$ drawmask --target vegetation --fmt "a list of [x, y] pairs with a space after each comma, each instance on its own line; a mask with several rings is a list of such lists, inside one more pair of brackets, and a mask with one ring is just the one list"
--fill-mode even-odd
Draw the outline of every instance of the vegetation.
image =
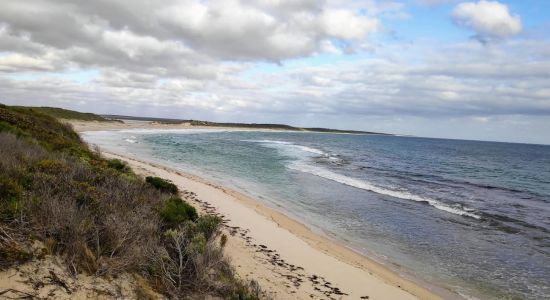
[[146, 182], [150, 184], [157, 189], [163, 192], [173, 194], [177, 194], [178, 190], [177, 186], [169, 181], [163, 179], [159, 177], [146, 176]]
[[88, 121], [111, 121], [103, 117], [92, 113], [84, 113], [60, 108], [48, 107], [20, 107], [22, 108], [31, 109], [36, 111], [53, 117], [59, 119], [66, 119]]
[[116, 159], [112, 159], [107, 161], [107, 166], [120, 172], [125, 173], [130, 173], [130, 167], [124, 162], [120, 160]]
[[166, 226], [170, 228], [174, 228], [188, 220], [193, 221], [197, 220], [198, 215], [194, 207], [185, 202], [179, 197], [171, 197], [165, 204], [163, 208], [161, 209], [160, 214], [161, 217]]
[[134, 174], [126, 164], [118, 160], [105, 160], [89, 149], [69, 126], [58, 122], [55, 118], [35, 109], [0, 105], [0, 269], [32, 259], [40, 259], [28, 246], [38, 239], [44, 246], [44, 254], [61, 255], [72, 272], [107, 276], [126, 272], [136, 275], [140, 295], [147, 299], [151, 294], [150, 288], [171, 298], [210, 294], [233, 299], [258, 299], [257, 286], [246, 284], [235, 278], [232, 268], [222, 254], [226, 238], [220, 236], [220, 218], [207, 215], [199, 216], [194, 208], [176, 195], [171, 183], [157, 179], [145, 181]]

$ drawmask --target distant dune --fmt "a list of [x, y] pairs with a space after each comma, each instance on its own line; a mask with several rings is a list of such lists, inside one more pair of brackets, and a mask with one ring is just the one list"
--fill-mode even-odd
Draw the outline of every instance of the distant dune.
[[261, 129], [284, 130], [304, 131], [315, 132], [335, 133], [358, 134], [366, 134], [389, 135], [391, 134], [366, 131], [332, 129], [328, 128], [320, 128], [298, 127], [282, 124], [247, 123], [216, 122], [186, 119], [153, 118], [151, 117], [141, 117], [118, 115], [102, 115], [103, 118], [114, 120], [131, 120], [155, 122], [168, 125], [181, 125], [186, 124], [190, 126], [213, 127], [225, 127], [240, 128]]

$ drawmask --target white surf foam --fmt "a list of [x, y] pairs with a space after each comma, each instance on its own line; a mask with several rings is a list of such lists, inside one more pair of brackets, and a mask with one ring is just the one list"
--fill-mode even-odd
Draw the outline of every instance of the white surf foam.
[[115, 131], [115, 132], [124, 133], [147, 134], [161, 134], [165, 133], [186, 134], [211, 133], [224, 132], [243, 131], [247, 130], [233, 129], [190, 129], [192, 128], [186, 129], [137, 129], [127, 129]]
[[296, 149], [301, 151], [304, 152], [315, 154], [320, 156], [329, 157], [329, 154], [319, 149], [314, 148], [306, 146], [295, 144], [291, 142], [286, 141], [272, 140], [243, 140], [247, 142], [252, 142], [264, 144], [268, 146], [271, 145], [276, 146], [273, 148], [279, 148], [285, 146], [288, 148]]
[[260, 143], [273, 144], [290, 145], [293, 143], [286, 141], [273, 140], [269, 140], [263, 139], [265, 140], [243, 140], [241, 141], [247, 142]]
[[402, 199], [428, 203], [431, 206], [444, 211], [458, 215], [471, 217], [479, 220], [481, 217], [473, 213], [460, 208], [444, 204], [437, 200], [420, 196], [404, 191], [400, 191], [392, 190], [374, 185], [368, 182], [332, 172], [326, 169], [298, 162], [295, 162], [288, 165], [289, 168], [295, 170], [311, 174], [320, 177], [338, 182], [342, 184], [365, 190], [366, 190], [380, 194]]

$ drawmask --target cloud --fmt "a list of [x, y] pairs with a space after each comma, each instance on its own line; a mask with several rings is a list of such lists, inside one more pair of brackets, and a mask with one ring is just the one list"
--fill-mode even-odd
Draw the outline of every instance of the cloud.
[[416, 3], [427, 6], [433, 6], [447, 3], [459, 1], [457, 0], [416, 0]]
[[344, 40], [362, 40], [368, 33], [377, 31], [379, 27], [378, 21], [356, 15], [351, 11], [339, 9], [341, 10], [330, 10], [323, 13], [321, 22], [325, 33], [332, 37]]
[[458, 25], [474, 31], [481, 38], [506, 38], [518, 34], [522, 29], [521, 18], [517, 15], [511, 15], [507, 6], [497, 1], [490, 1], [482, 0], [478, 2], [467, 2], [458, 4], [454, 9], [451, 15], [454, 22]]
[[[82, 1], [76, 4], [72, 1], [21, 0], [3, 4], [0, 13], [0, 26], [3, 37], [30, 47], [34, 44], [66, 52], [70, 59], [80, 48], [91, 50], [99, 61], [108, 56], [114, 55], [124, 63], [154, 56], [164, 49], [173, 54], [176, 47], [183, 51], [179, 56], [194, 62], [198, 58], [215, 60], [276, 61], [307, 56], [322, 50], [324, 45], [335, 40], [346, 43], [362, 40], [377, 29], [377, 20], [352, 9], [327, 7], [323, 1], [299, 0], [295, 1], [245, 0], [171, 0], [158, 2], [145, 0], [125, 1]], [[78, 53], [75, 58], [75, 63], [83, 63]]]
[[[264, 70], [260, 67], [237, 65], [224, 65], [225, 70], [213, 80], [196, 77], [159, 79], [156, 75], [111, 69], [104, 69], [98, 77], [83, 83], [75, 83], [65, 77], [59, 78], [19, 79], [15, 77], [5, 81], [0, 87], [0, 92], [5, 98], [18, 100], [48, 98], [54, 103], [61, 103], [67, 99], [79, 99], [97, 111], [98, 107], [110, 107], [113, 98], [118, 105], [139, 107], [140, 115], [146, 115], [151, 110], [165, 108], [167, 114], [176, 117], [180, 114], [190, 117], [194, 114], [225, 119], [235, 116], [246, 117], [252, 122], [263, 119], [267, 115], [277, 115], [284, 119], [308, 115], [321, 119], [331, 115], [346, 118], [360, 118], [366, 116], [417, 116], [446, 118], [450, 117], [520, 115], [530, 116], [543, 115], [550, 116], [550, 86], [547, 79], [550, 75], [550, 58], [545, 50], [549, 43], [541, 42], [508, 40], [494, 45], [484, 46], [472, 41], [450, 45], [421, 45], [404, 47], [400, 45], [385, 46], [377, 59], [316, 65], [296, 65]], [[242, 70], [255, 71], [253, 76], [245, 76]]]
[[[15, 104], [60, 106], [84, 111], [244, 122], [273, 122], [312, 126], [345, 127], [409, 133], [414, 126], [394, 120], [411, 120], [432, 129], [427, 120], [458, 119], [488, 126], [497, 120], [538, 118], [544, 120], [550, 118], [550, 72], [550, 43], [543, 38], [534, 39], [525, 34], [516, 39], [504, 39], [521, 31], [520, 17], [511, 15], [506, 6], [495, 2], [483, 1], [457, 5], [452, 15], [456, 23], [472, 30], [485, 39], [502, 39], [499, 43], [481, 44], [471, 40], [460, 43], [386, 40], [380, 35], [387, 31], [384, 22], [407, 13], [403, 2], [366, 0], [167, 0], [163, 1], [135, 0], [131, 2], [120, 0], [75, 1], [71, 0], [21, 0], [4, 2], [0, 13], [0, 101]], [[448, 129], [460, 127], [447, 122]]]

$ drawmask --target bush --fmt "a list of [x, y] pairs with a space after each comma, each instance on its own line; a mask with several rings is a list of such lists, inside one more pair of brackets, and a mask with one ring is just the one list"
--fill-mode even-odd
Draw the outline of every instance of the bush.
[[14, 134], [18, 137], [26, 136], [25, 135], [25, 133], [20, 129], [14, 126], [13, 126], [6, 122], [2, 121], [0, 121], [0, 132], [9, 132]]
[[170, 182], [159, 177], [155, 177], [149, 176], [147, 177], [146, 178], [146, 182], [150, 184], [157, 189], [163, 192], [171, 194], [175, 194], [174, 195], [178, 193], [178, 187], [174, 184]]
[[61, 174], [66, 172], [69, 170], [67, 165], [63, 162], [59, 160], [48, 159], [44, 159], [39, 161], [35, 164], [35, 169], [38, 171], [50, 174]]
[[0, 201], [3, 200], [10, 200], [16, 198], [21, 194], [22, 190], [22, 188], [17, 182], [10, 178], [5, 177], [4, 175], [0, 175]]
[[107, 165], [108, 167], [116, 170], [122, 173], [130, 173], [130, 167], [124, 162], [118, 159], [112, 159], [107, 161]]
[[19, 201], [23, 190], [22, 186], [11, 178], [5, 177], [4, 175], [0, 175], [0, 220], [6, 220], [13, 219], [17, 213], [19, 208]]
[[165, 224], [169, 228], [174, 228], [186, 221], [194, 221], [199, 217], [194, 207], [190, 205], [178, 197], [171, 197], [160, 211], [160, 215]]
[[209, 215], [206, 215], [199, 217], [195, 223], [196, 225], [197, 230], [204, 235], [206, 239], [208, 239], [212, 238], [219, 229], [219, 227], [221, 223], [221, 218], [220, 218], [216, 216]]

